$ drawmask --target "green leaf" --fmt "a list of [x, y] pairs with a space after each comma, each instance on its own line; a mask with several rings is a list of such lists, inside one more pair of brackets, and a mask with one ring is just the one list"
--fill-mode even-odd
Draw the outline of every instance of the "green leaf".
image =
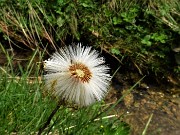
[[63, 26], [63, 25], [65, 21], [65, 20], [60, 17], [57, 19], [57, 24], [59, 27]]
[[142, 44], [146, 44], [147, 46], [151, 46], [152, 44], [151, 40], [150, 42], [151, 36], [150, 35], [146, 35], [141, 41]]
[[111, 53], [112, 53], [116, 55], [120, 55], [120, 53], [119, 49], [113, 48], [111, 49]]
[[113, 23], [114, 25], [121, 24], [122, 23], [122, 19], [121, 18], [113, 17]]

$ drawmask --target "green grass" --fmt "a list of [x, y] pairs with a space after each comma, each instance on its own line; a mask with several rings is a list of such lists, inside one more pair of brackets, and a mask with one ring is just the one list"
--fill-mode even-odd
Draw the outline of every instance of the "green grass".
[[[21, 78], [17, 81], [14, 77], [10, 78], [5, 74], [1, 73], [0, 90], [0, 114], [1, 118], [0, 123], [0, 134], [5, 134], [15, 132], [21, 134], [23, 133], [28, 134], [37, 132], [40, 127], [46, 122], [47, 118], [56, 105], [56, 101], [52, 100], [49, 96], [43, 96], [43, 88], [40, 83], [36, 81], [30, 84], [27, 81], [28, 78], [26, 76]], [[115, 117], [110, 119], [101, 119], [103, 117], [97, 117], [101, 112], [103, 109], [100, 104], [98, 104], [85, 108], [74, 110], [73, 108], [69, 108], [65, 106], [61, 107], [51, 121], [51, 123], [47, 130], [47, 132], [52, 125], [52, 132], [57, 130], [61, 134], [70, 134], [74, 133], [79, 134], [91, 134], [93, 130], [94, 135], [95, 134], [110, 133], [114, 133], [118, 131], [118, 133], [127, 134], [129, 130], [128, 126], [126, 125]], [[94, 121], [95, 118], [101, 118], [98, 120]]]
[[[37, 134], [38, 131], [46, 122], [49, 116], [54, 109], [57, 105], [57, 101], [49, 95], [45, 93], [44, 88], [44, 83], [39, 80], [41, 76], [40, 67], [36, 65], [33, 61], [36, 55], [40, 55], [40, 61], [43, 54], [38, 51], [35, 51], [25, 68], [19, 65], [20, 74], [14, 70], [12, 63], [13, 59], [6, 51], [1, 44], [1, 48], [6, 55], [8, 60], [7, 67], [0, 67], [0, 105], [0, 134], [10, 134], [14, 133], [21, 134]], [[91, 106], [82, 108], [78, 108], [69, 106], [61, 106], [57, 112], [51, 120], [49, 126], [44, 130], [43, 134], [51, 132], [55, 134], [75, 134], [79, 135], [84, 134], [103, 134], [107, 135], [111, 134], [122, 135], [126, 135], [129, 133], [130, 129], [126, 123], [122, 122], [120, 116], [117, 114], [112, 113], [112, 106], [108, 106], [103, 103], [97, 103]]]

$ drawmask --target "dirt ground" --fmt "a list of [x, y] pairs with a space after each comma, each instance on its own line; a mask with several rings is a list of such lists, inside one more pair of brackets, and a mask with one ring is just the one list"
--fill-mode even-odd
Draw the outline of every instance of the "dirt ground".
[[[137, 135], [142, 134], [143, 130], [144, 130], [149, 119], [150, 119], [150, 124], [148, 126], [147, 130], [146, 135], [180, 135], [180, 93], [179, 80], [174, 80], [174, 83], [170, 82], [169, 84], [164, 84], [164, 86], [155, 85], [147, 82], [143, 82], [138, 85], [131, 93], [124, 97], [123, 101], [118, 104], [117, 109], [116, 107], [117, 111], [121, 116], [123, 113], [123, 121], [127, 122], [130, 125], [131, 129], [131, 135]], [[132, 85], [129, 84], [129, 78], [122, 74], [117, 74], [115, 79], [116, 81], [114, 82], [109, 94], [107, 98], [107, 101], [111, 103], [114, 102], [125, 93], [127, 92], [127, 91]], [[152, 119], [149, 118], [152, 114]], [[166, 80], [168, 81], [166, 82], [170, 81], [172, 80]], [[134, 72], [133, 75], [131, 76], [134, 76]], [[145, 79], [148, 80], [148, 78]]]

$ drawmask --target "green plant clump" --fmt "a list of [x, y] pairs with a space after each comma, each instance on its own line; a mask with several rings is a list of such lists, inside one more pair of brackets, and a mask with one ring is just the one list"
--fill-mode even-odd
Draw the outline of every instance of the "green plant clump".
[[128, 67], [132, 67], [138, 70], [140, 74], [154, 73], [155, 74], [162, 73], [167, 76], [170, 73], [179, 73], [179, 66], [176, 62], [174, 57], [175, 53], [171, 47], [177, 44], [179, 49], [178, 39], [180, 32], [180, 17], [179, 0], [174, 0], [170, 2], [166, 0], [153, 0], [149, 1], [135, 0], [103, 0], [99, 1], [85, 0], [56, 0], [48, 1], [42, 0], [38, 1], [34, 0], [29, 1], [27, 0], [19, 0], [5, 1], [5, 0], [0, 3], [1, 11], [0, 16], [0, 22], [1, 36], [3, 40], [1, 40], [2, 44], [10, 43], [21, 48], [29, 48], [33, 50], [37, 48], [44, 49], [46, 47], [47, 51], [56, 50], [59, 46], [73, 42], [82, 42], [96, 47], [100, 47], [105, 51], [118, 59], [124, 58], [122, 63]]

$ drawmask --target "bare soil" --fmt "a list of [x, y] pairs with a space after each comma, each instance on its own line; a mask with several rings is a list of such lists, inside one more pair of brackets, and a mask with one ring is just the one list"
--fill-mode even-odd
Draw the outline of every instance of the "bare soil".
[[[136, 87], [133, 91], [126, 96], [124, 98], [122, 102], [120, 102], [116, 108], [118, 113], [123, 116], [123, 121], [124, 121], [130, 125], [131, 129], [131, 135], [137, 135], [142, 134], [151, 115], [153, 115], [147, 130], [146, 134], [149, 135], [180, 135], [180, 93], [179, 80], [175, 79], [173, 83], [168, 80], [169, 84], [155, 85], [151, 84], [147, 82], [143, 82]], [[114, 102], [118, 100], [122, 95], [126, 93], [129, 88], [133, 86], [128, 83], [129, 79], [130, 78], [126, 75], [117, 73], [116, 77], [116, 81], [113, 85], [107, 98], [107, 102], [113, 103]], [[131, 76], [134, 81], [139, 79], [137, 79], [138, 74], [131, 73]], [[146, 80], [148, 80], [147, 77]]]

